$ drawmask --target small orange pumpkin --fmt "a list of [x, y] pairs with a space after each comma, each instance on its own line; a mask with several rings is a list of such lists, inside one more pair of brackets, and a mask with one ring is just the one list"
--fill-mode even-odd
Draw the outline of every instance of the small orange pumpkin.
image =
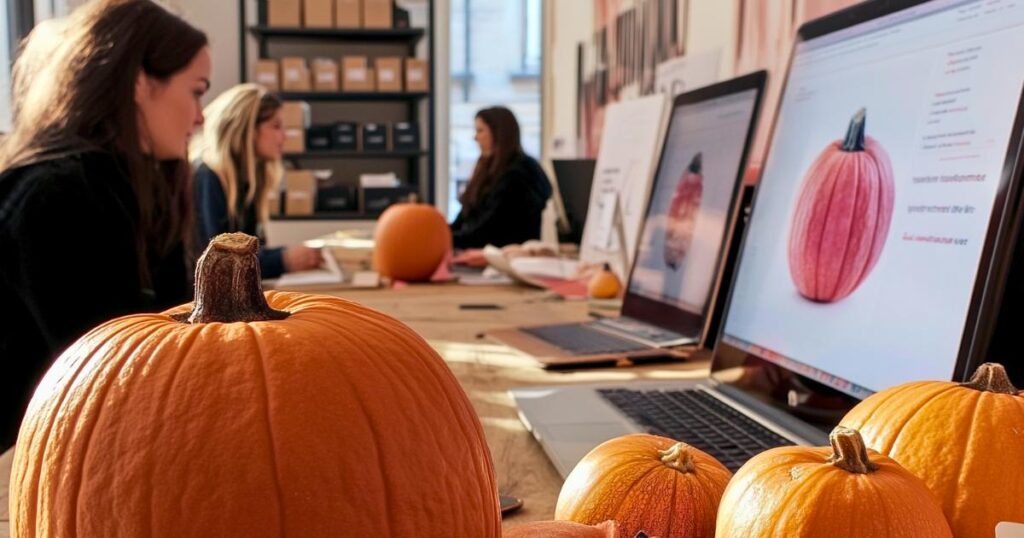
[[596, 299], [611, 299], [617, 297], [623, 289], [620, 281], [613, 271], [608, 263], [604, 263], [602, 268], [599, 270], [589, 279], [587, 289], [589, 297]]
[[277, 537], [392, 536], [499, 537], [501, 528], [496, 481], [482, 427], [467, 397], [442, 359], [410, 328], [384, 315], [342, 299], [293, 293], [261, 293], [256, 239], [243, 234], [217, 236], [198, 263], [195, 304], [166, 313], [128, 316], [101, 325], [70, 346], [44, 378], [23, 421], [14, 462], [10, 502], [13, 537], [212, 536]]
[[688, 445], [662, 437], [644, 434], [633, 434], [610, 440], [596, 447], [577, 464], [562, 487], [556, 507], [555, 518], [591, 525], [608, 520], [617, 520], [621, 532], [628, 536], [643, 532], [664, 538], [710, 538], [714, 536], [715, 516], [721, 496], [731, 475], [727, 468], [710, 456]]
[[609, 521], [593, 526], [584, 525], [576, 523], [563, 521], [543, 521], [517, 526], [502, 534], [504, 538], [622, 538], [626, 536], [619, 533], [615, 522]]
[[939, 501], [956, 537], [992, 536], [999, 521], [1024, 522], [1024, 395], [1014, 387], [1002, 366], [990, 363], [981, 365], [969, 382], [960, 384], [951, 382], [913, 382], [885, 390], [868, 397], [847, 414], [841, 424], [860, 429], [866, 441], [924, 480]]
[[717, 520], [716, 538], [820, 538], [853, 536], [879, 538], [952, 538], [951, 533], [938, 505], [922, 481], [890, 459], [866, 448], [860, 434], [854, 430], [838, 427], [830, 435], [831, 448], [785, 447], [768, 450], [754, 457], [738, 470], [723, 496]]
[[393, 205], [384, 211], [378, 219], [374, 235], [374, 247], [373, 260], [375, 269], [382, 276], [396, 280], [415, 282], [429, 280], [451, 249], [452, 243], [450, 228], [442, 215], [432, 206], [425, 204], [402, 203]]

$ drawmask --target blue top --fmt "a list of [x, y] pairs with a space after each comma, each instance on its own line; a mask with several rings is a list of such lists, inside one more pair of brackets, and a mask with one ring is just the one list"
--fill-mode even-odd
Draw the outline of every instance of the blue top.
[[[197, 247], [201, 253], [217, 234], [233, 232], [241, 232], [258, 237], [261, 245], [265, 244], [265, 236], [257, 214], [255, 204], [245, 204], [245, 193], [239, 189], [235, 222], [229, 222], [226, 197], [218, 175], [203, 163], [195, 172], [193, 188], [195, 212], [197, 221]], [[283, 248], [261, 248], [258, 255], [261, 273], [264, 278], [276, 278], [284, 273]]]

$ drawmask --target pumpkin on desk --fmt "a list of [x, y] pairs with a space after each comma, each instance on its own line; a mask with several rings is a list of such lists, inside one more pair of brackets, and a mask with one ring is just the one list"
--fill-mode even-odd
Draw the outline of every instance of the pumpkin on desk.
[[641, 532], [664, 538], [710, 538], [714, 536], [715, 518], [721, 496], [731, 476], [729, 470], [712, 457], [690, 446], [662, 437], [644, 434], [633, 434], [610, 440], [596, 447], [579, 462], [564, 483], [557, 502], [555, 518], [591, 525], [608, 520], [615, 520], [624, 536], [633, 536]]
[[755, 456], [739, 469], [722, 497], [715, 536], [719, 538], [818, 538], [861, 537], [884, 538], [953, 538], [937, 503], [923, 482], [889, 458], [868, 450], [859, 432], [838, 426], [830, 435], [831, 448], [785, 447], [772, 449]]
[[389, 536], [500, 537], [500, 520], [496, 480], [480, 422], [458, 382], [436, 352], [408, 327], [382, 314], [341, 299], [293, 293], [261, 293], [256, 238], [242, 234], [217, 236], [198, 263], [195, 304], [162, 314], [128, 316], [101, 325], [72, 345], [49, 371], [34, 396], [22, 426], [14, 462], [10, 506], [13, 537], [214, 536], [277, 537]]
[[376, 224], [374, 235], [373, 263], [376, 271], [382, 276], [395, 280], [414, 282], [428, 281], [438, 268], [452, 248], [452, 240], [449, 226], [445, 219], [437, 209], [427, 204], [402, 203], [392, 205], [381, 214]]
[[991, 536], [999, 522], [1024, 522], [1024, 395], [1014, 387], [1002, 365], [982, 364], [968, 383], [938, 382], [914, 382], [891, 388], [868, 397], [847, 414], [841, 424], [859, 429], [867, 442], [923, 479], [938, 500], [956, 536], [969, 537]]

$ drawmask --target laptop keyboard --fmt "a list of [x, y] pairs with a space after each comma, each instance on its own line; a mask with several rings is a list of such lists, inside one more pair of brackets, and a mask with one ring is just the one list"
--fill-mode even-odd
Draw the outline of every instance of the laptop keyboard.
[[570, 353], [577, 355], [594, 355], [620, 353], [650, 349], [650, 346], [623, 338], [594, 329], [584, 324], [575, 323], [523, 328], [522, 331]]
[[600, 395], [650, 433], [685, 442], [713, 456], [729, 469], [734, 472], [750, 458], [766, 449], [794, 444], [702, 390], [675, 390], [639, 391], [624, 389], [598, 389]]

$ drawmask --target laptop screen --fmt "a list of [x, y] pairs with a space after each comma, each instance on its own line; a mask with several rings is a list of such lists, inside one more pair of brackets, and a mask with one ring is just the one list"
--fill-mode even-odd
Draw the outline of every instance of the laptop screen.
[[631, 294], [673, 306], [679, 310], [700, 315], [704, 315], [715, 280], [744, 159], [747, 140], [754, 116], [759, 89], [748, 90], [689, 104], [682, 104], [674, 108], [666, 137], [662, 158], [656, 175], [633, 270], [628, 285]]
[[[1000, 218], [997, 197], [1008, 181], [1016, 153], [1014, 128], [1024, 77], [1024, 39], [1024, 2], [1013, 0], [957, 1], [935, 0], [797, 43], [726, 312], [721, 341], [755, 358], [781, 366], [782, 376], [798, 375], [857, 399], [894, 385], [915, 380], [952, 378], [960, 357], [975, 290], [990, 242], [990, 223]], [[779, 390], [777, 378], [760, 379], [761, 393], [794, 407], [808, 397], [795, 381], [789, 390]], [[828, 24], [843, 24], [841, 16]]]

